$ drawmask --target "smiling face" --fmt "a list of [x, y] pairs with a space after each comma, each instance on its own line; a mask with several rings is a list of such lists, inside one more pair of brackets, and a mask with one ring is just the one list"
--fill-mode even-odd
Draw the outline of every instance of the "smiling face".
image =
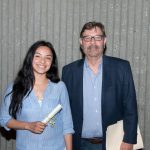
[[33, 58], [32, 67], [33, 65], [33, 71], [35, 76], [38, 75], [45, 75], [46, 77], [46, 72], [50, 69], [52, 62], [53, 56], [50, 48], [49, 48], [45, 46], [41, 46], [37, 48]]
[[[85, 30], [82, 35], [82, 38], [80, 40], [80, 44], [83, 50], [83, 52], [87, 58], [101, 57], [103, 55], [104, 47], [106, 43], [106, 37], [104, 37], [102, 32], [100, 28], [99, 27], [95, 27], [89, 30]], [[89, 39], [91, 36], [91, 40], [87, 39], [89, 40], [86, 40], [87, 36]], [[99, 35], [100, 36], [102, 37], [100, 41]]]

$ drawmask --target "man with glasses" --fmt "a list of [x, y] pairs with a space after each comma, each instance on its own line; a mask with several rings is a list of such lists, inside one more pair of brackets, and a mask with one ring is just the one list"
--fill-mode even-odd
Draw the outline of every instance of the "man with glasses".
[[73, 136], [73, 144], [74, 150], [106, 150], [106, 130], [108, 126], [115, 123], [120, 120], [123, 120], [124, 128], [124, 137], [120, 146], [120, 150], [133, 150], [133, 144], [136, 143], [137, 131], [137, 106], [135, 90], [131, 69], [130, 65], [128, 61], [117, 58], [111, 57], [104, 55], [104, 52], [106, 48], [106, 36], [104, 27], [102, 23], [98, 22], [87, 22], [83, 27], [80, 34], [80, 43], [82, 51], [84, 58], [76, 61], [70, 64], [65, 66], [62, 73], [62, 79], [65, 83], [69, 94], [70, 102], [72, 113], [74, 125], [75, 133]]

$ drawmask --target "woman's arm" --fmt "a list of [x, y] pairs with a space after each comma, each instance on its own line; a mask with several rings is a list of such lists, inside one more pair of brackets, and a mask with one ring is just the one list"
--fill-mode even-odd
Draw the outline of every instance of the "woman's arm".
[[42, 133], [45, 128], [46, 125], [43, 123], [38, 121], [36, 122], [27, 122], [19, 121], [14, 119], [10, 119], [7, 124], [6, 123], [7, 128], [18, 130], [28, 130], [34, 133], [40, 134], [41, 133]]
[[68, 134], [64, 135], [65, 140], [66, 150], [72, 150], [72, 134]]
[[1, 105], [0, 106], [0, 126], [4, 127], [7, 130], [13, 129], [18, 130], [28, 130], [34, 133], [42, 133], [45, 128], [46, 125], [43, 123], [38, 121], [36, 122], [26, 122], [17, 120], [12, 117], [9, 113], [9, 108], [11, 99], [11, 95], [12, 94], [6, 95], [12, 91], [12, 85], [8, 86], [8, 87], [5, 92], [3, 101]]
[[63, 118], [63, 132], [66, 146], [66, 150], [71, 150], [73, 149], [72, 146], [73, 148], [72, 143], [72, 135], [74, 132], [72, 118], [70, 107], [69, 98], [67, 90], [65, 85], [62, 81], [61, 83], [62, 87], [61, 96], [61, 102], [63, 109], [62, 108]]

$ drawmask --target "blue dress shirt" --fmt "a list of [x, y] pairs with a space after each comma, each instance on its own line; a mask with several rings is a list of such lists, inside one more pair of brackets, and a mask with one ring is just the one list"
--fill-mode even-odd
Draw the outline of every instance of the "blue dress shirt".
[[87, 60], [86, 58], [84, 63], [83, 82], [83, 120], [82, 137], [85, 138], [102, 137], [102, 124], [101, 105], [101, 99], [102, 81], [102, 64], [103, 63], [99, 64], [98, 73], [96, 74], [94, 74], [88, 64]]
[[[61, 104], [63, 108], [60, 112], [56, 114], [54, 120], [55, 120], [55, 124], [53, 127], [49, 122], [45, 129], [41, 134], [36, 134], [31, 132], [27, 130], [17, 130], [16, 139], [16, 150], [62, 150], [65, 148], [65, 144], [64, 137], [65, 134], [74, 133], [72, 119], [69, 102], [68, 94], [65, 86], [63, 82], [61, 81], [58, 83], [54, 83], [50, 81], [49, 81], [46, 89], [44, 94], [44, 98], [41, 105], [39, 104], [37, 99], [33, 90], [31, 92], [29, 96], [24, 98], [23, 101], [23, 105], [20, 115], [18, 112], [17, 116], [17, 120], [28, 122], [41, 121], [57, 106], [55, 105]], [[10, 95], [6, 97], [1, 106], [0, 113], [0, 125], [4, 127], [8, 130], [11, 130], [6, 127], [6, 125], [11, 118], [13, 117], [10, 116], [8, 111], [10, 103], [10, 99], [11, 95]], [[6, 91], [5, 95], [9, 93], [12, 89], [12, 86], [9, 86]]]

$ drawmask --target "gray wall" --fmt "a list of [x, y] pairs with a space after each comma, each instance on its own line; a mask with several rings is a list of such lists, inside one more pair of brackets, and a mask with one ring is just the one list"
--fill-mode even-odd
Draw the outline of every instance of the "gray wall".
[[[150, 123], [150, 0], [0, 0], [0, 61], [1, 65], [0, 70], [0, 93], [1, 101], [5, 89], [8, 83], [12, 81], [17, 72], [29, 46], [35, 41], [41, 39], [45, 39], [52, 42], [56, 50], [58, 56], [60, 73], [63, 66], [68, 63], [81, 57], [79, 50], [79, 33], [84, 23], [93, 20], [100, 21], [106, 26], [107, 40], [107, 55], [119, 57], [130, 61], [133, 73], [136, 89], [138, 102], [139, 122], [145, 146], [145, 150], [149, 150], [150, 144], [150, 131], [149, 127]], [[12, 134], [6, 136], [7, 140], [0, 135], [0, 150], [15, 150], [15, 140], [10, 138]], [[1, 134], [6, 134], [4, 130], [1, 129]]]

